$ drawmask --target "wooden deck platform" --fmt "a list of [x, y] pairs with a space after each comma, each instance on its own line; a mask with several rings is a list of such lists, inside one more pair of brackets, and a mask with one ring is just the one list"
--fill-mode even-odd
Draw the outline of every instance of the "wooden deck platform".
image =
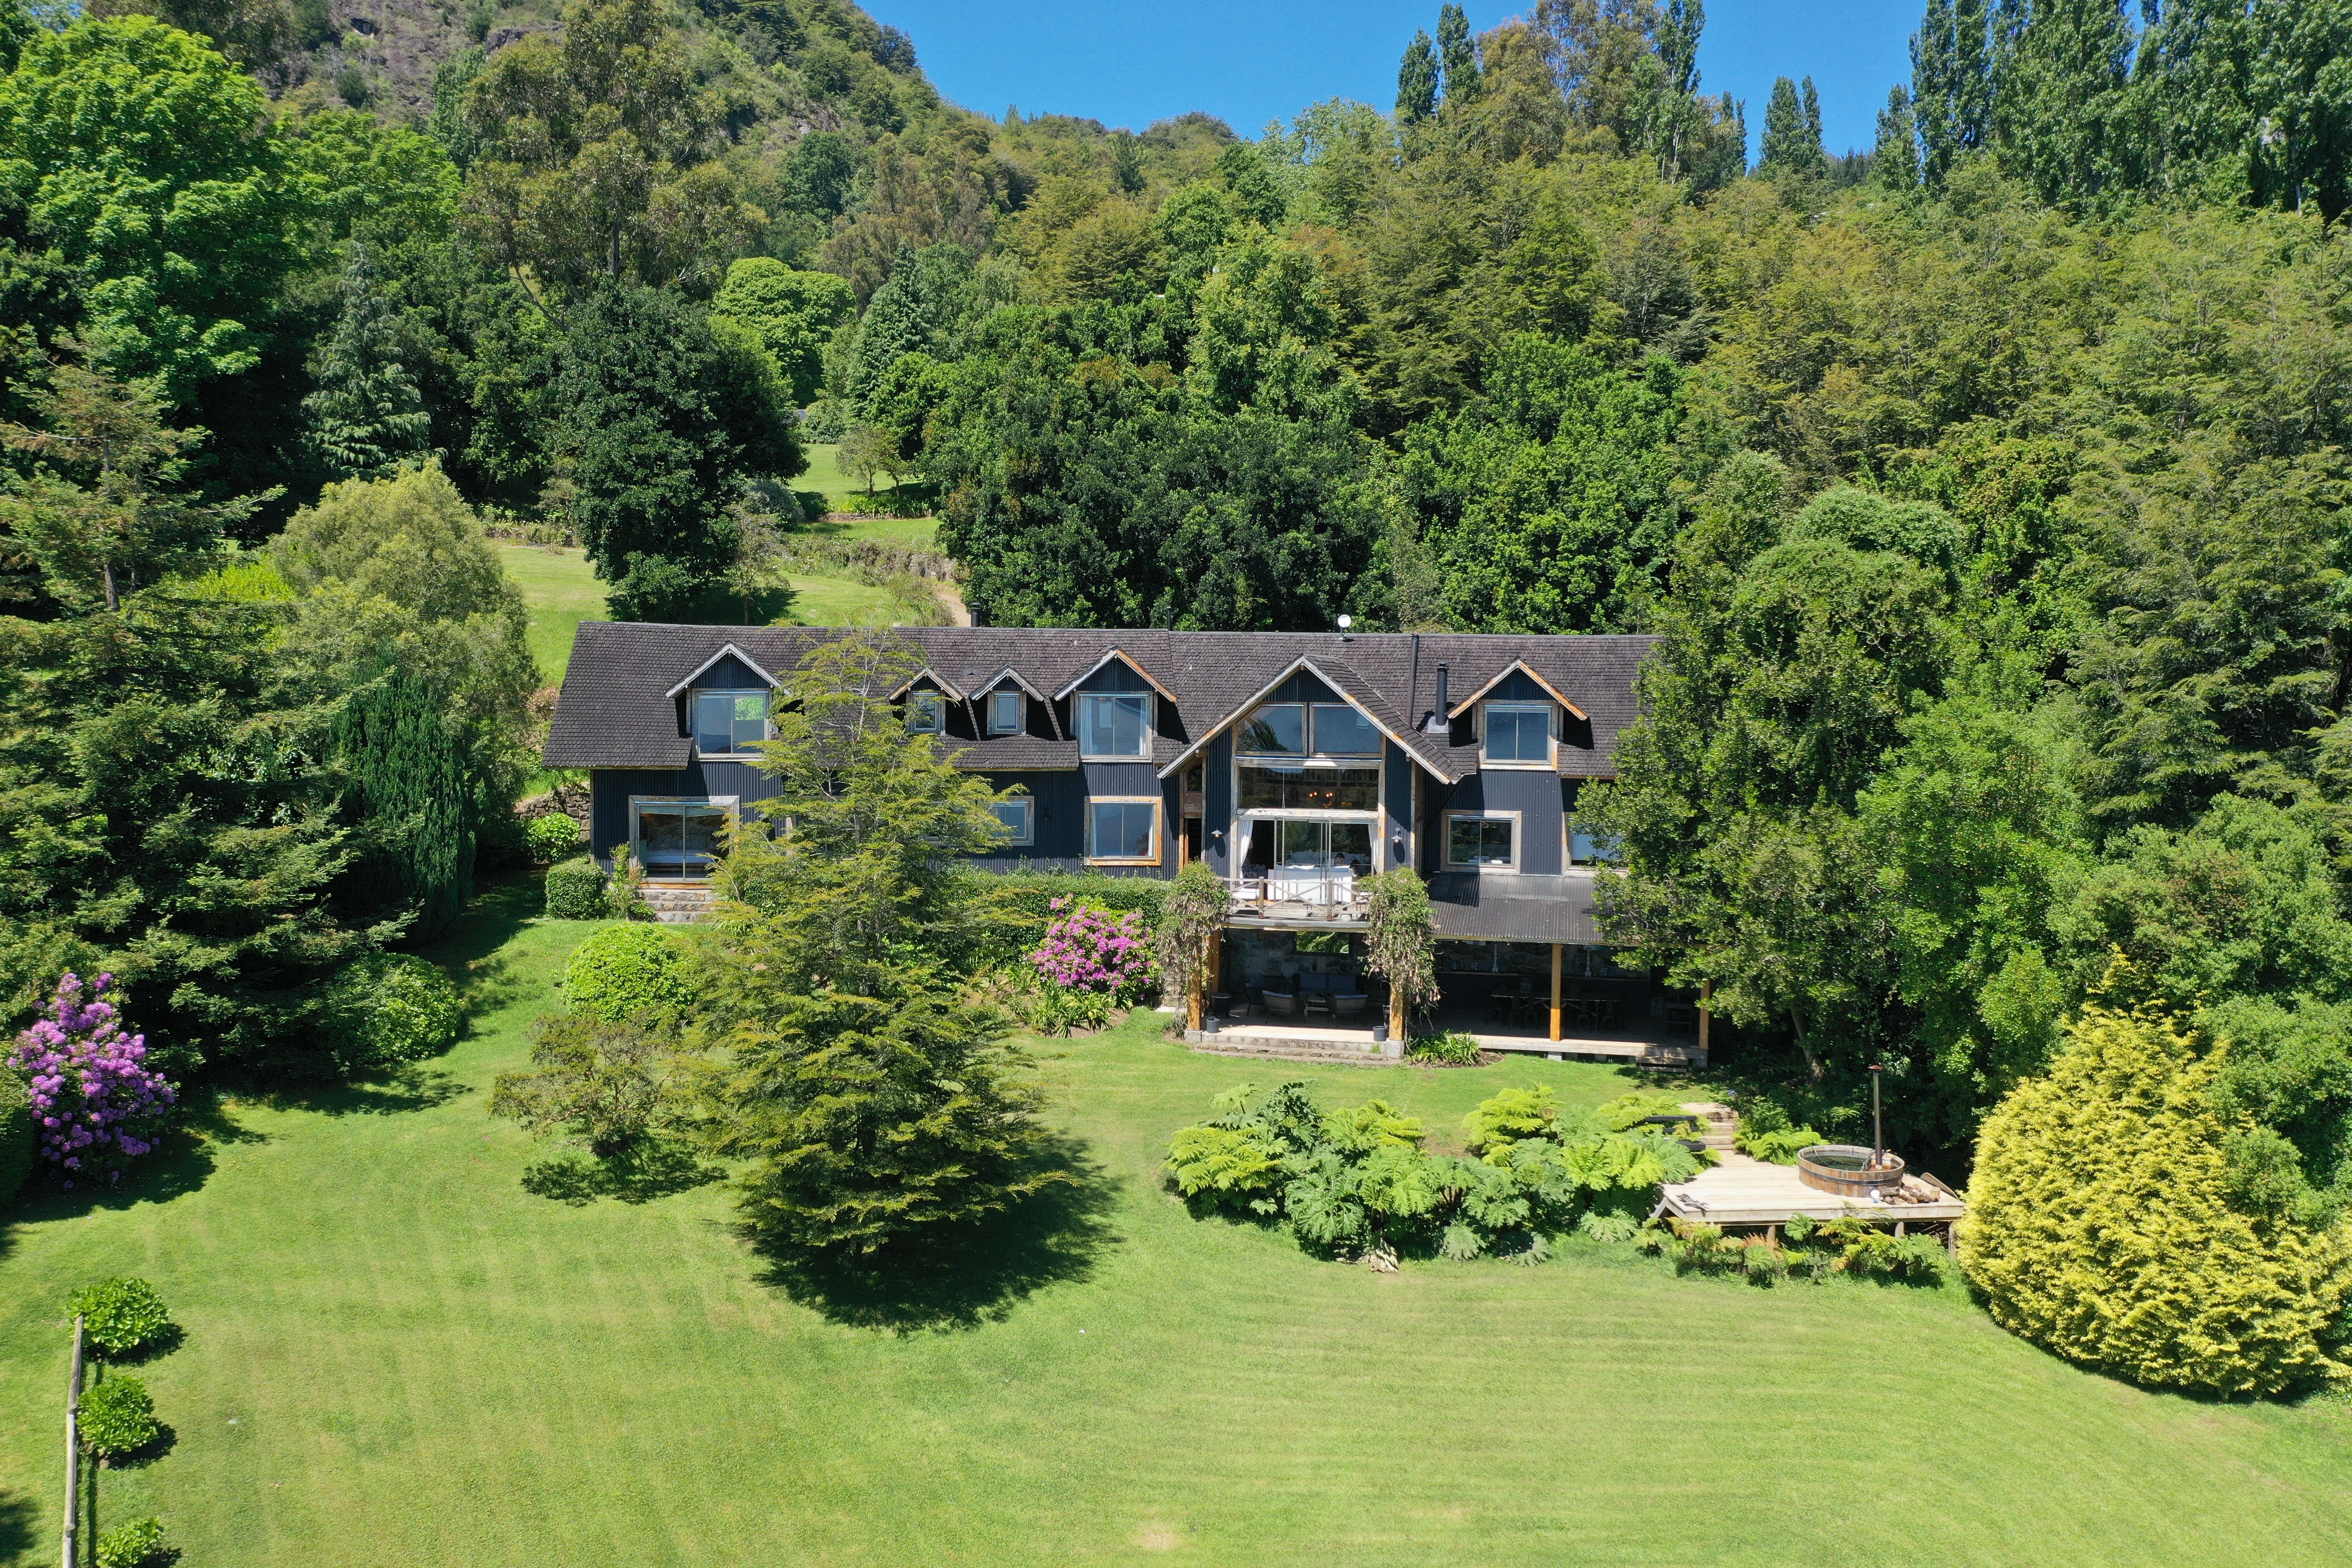
[[1832, 1220], [1850, 1213], [1878, 1221], [1908, 1224], [1947, 1225], [1966, 1215], [1966, 1201], [1936, 1177], [1921, 1174], [1907, 1175], [1898, 1193], [1882, 1193], [1882, 1202], [1841, 1198], [1803, 1184], [1795, 1167], [1766, 1163], [1734, 1150], [1717, 1150], [1720, 1163], [1686, 1182], [1663, 1187], [1662, 1211], [1674, 1216], [1730, 1226], [1780, 1225], [1801, 1214], [1816, 1220]]

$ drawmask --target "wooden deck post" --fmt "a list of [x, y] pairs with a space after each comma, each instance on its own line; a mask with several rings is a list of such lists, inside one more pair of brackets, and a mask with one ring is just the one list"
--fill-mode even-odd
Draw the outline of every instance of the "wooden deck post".
[[1711, 979], [1703, 982], [1698, 1014], [1698, 1050], [1703, 1057], [1708, 1053], [1711, 1016], [1711, 1011], [1707, 1005], [1712, 994], [1713, 983]]
[[1551, 946], [1549, 1011], [1549, 1038], [1553, 1043], [1561, 1040], [1562, 978], [1563, 945], [1555, 942]]
[[63, 1568], [76, 1568], [79, 1490], [79, 1415], [83, 1377], [85, 1318], [78, 1313], [75, 1319], [66, 1414], [66, 1447], [68, 1488], [63, 1512], [62, 1553]]

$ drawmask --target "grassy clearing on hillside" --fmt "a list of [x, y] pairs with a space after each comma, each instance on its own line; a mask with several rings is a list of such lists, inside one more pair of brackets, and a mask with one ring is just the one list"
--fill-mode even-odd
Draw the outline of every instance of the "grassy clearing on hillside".
[[1082, 1149], [1095, 1181], [1047, 1224], [1013, 1227], [959, 1277], [885, 1303], [788, 1291], [736, 1238], [723, 1189], [575, 1208], [526, 1195], [516, 1183], [534, 1147], [483, 1108], [492, 1075], [517, 1064], [565, 955], [593, 927], [532, 920], [533, 886], [493, 889], [434, 953], [466, 983], [475, 1026], [456, 1051], [395, 1084], [232, 1104], [119, 1194], [42, 1197], [0, 1233], [0, 1563], [53, 1561], [66, 1293], [110, 1272], [153, 1279], [187, 1330], [184, 1346], [142, 1370], [176, 1440], [162, 1458], [100, 1479], [100, 1524], [159, 1511], [194, 1566], [1097, 1563], [1148, 1558], [1221, 1563], [2224, 1564], [2333, 1560], [2352, 1523], [2352, 1423], [2342, 1405], [2223, 1405], [2147, 1394], [2070, 1369], [1996, 1330], [1956, 1291], [1845, 1284], [1762, 1290], [1581, 1246], [1548, 1266], [1411, 1264], [1391, 1278], [1308, 1258], [1278, 1233], [1190, 1216], [1157, 1183], [1167, 1137], [1236, 1079], [1305, 1076], [1331, 1105], [1385, 1095], [1451, 1137], [1462, 1110], [1504, 1084], [1542, 1080], [1587, 1103], [1625, 1086], [1614, 1068], [1523, 1061], [1483, 1069], [1303, 1068], [1199, 1057], [1164, 1040], [1148, 1014], [1108, 1035], [1045, 1045], [1058, 1121]]
[[[561, 683], [579, 622], [606, 617], [604, 590], [580, 550], [500, 544], [499, 551], [508, 572], [521, 588], [530, 617], [528, 643], [545, 680]], [[792, 616], [797, 624], [814, 626], [886, 626], [897, 618], [888, 591], [845, 579], [818, 576], [793, 576], [788, 579], [795, 593]], [[919, 525], [927, 531], [931, 525], [927, 520]]]
[[[829, 510], [855, 511], [884, 508], [898, 510], [897, 502], [919, 497], [921, 492], [914, 485], [895, 491], [886, 479], [878, 479], [871, 495], [839, 468], [837, 444], [812, 444], [805, 448], [809, 458], [808, 470], [790, 482], [795, 492], [821, 494]], [[874, 520], [846, 526], [848, 536], [906, 537], [902, 531], [920, 528], [926, 537], [935, 521], [929, 518], [893, 518]]]

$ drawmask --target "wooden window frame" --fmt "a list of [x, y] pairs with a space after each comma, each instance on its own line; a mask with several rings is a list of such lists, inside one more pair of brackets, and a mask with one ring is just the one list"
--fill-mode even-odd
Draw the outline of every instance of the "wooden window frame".
[[[1476, 732], [1480, 770], [1557, 770], [1557, 751], [1559, 742], [1559, 710], [1557, 703], [1537, 700], [1501, 700], [1478, 704]], [[1542, 759], [1494, 759], [1486, 753], [1489, 733], [1487, 713], [1492, 709], [1523, 711], [1539, 710], [1545, 714], [1547, 743]]]
[[[1083, 829], [1086, 840], [1083, 845], [1085, 864], [1105, 866], [1159, 866], [1164, 858], [1165, 802], [1160, 795], [1100, 795], [1087, 797]], [[1148, 804], [1152, 809], [1150, 852], [1147, 857], [1105, 857], [1093, 854], [1094, 808], [1098, 805]]]
[[1024, 794], [1007, 797], [992, 803], [992, 810], [1007, 805], [1018, 805], [1024, 808], [1024, 829], [1018, 836], [1011, 837], [1002, 842], [1004, 847], [1022, 847], [1034, 846], [1037, 817], [1037, 802], [1034, 795]]
[[[986, 738], [1000, 738], [1025, 733], [1027, 724], [1027, 695], [1016, 687], [994, 689], [983, 695], [983, 731]], [[1013, 705], [1013, 718], [1011, 728], [1001, 729], [996, 725], [995, 706], [1000, 699], [1010, 699]]]
[[[1523, 863], [1525, 844], [1523, 812], [1517, 810], [1448, 810], [1444, 814], [1443, 866], [1447, 872], [1517, 875]], [[1456, 820], [1508, 821], [1512, 826], [1512, 853], [1508, 865], [1497, 865], [1483, 861], [1463, 862], [1452, 858], [1452, 826]]]

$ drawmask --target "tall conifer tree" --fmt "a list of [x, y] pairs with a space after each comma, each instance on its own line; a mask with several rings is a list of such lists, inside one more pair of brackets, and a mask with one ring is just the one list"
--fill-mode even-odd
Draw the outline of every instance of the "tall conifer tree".
[[1910, 191], [1919, 184], [1921, 173], [1915, 117], [1909, 93], [1899, 83], [1890, 90], [1887, 105], [1877, 115], [1877, 132], [1872, 171], [1878, 184], [1895, 191]]
[[1475, 45], [1472, 38], [1465, 12], [1459, 5], [1450, 3], [1442, 7], [1436, 41], [1444, 68], [1444, 92], [1446, 102], [1461, 105], [1477, 98], [1482, 83]]
[[342, 310], [334, 332], [321, 352], [314, 373], [319, 388], [304, 399], [310, 447], [334, 479], [383, 477], [428, 449], [430, 424], [417, 384], [399, 357], [394, 310], [375, 292], [373, 269], [363, 246], [354, 240], [342, 282]]
[[1434, 112], [1438, 91], [1438, 64], [1431, 38], [1426, 31], [1417, 31], [1403, 55], [1399, 70], [1396, 116], [1399, 125], [1411, 125], [1425, 120]]

